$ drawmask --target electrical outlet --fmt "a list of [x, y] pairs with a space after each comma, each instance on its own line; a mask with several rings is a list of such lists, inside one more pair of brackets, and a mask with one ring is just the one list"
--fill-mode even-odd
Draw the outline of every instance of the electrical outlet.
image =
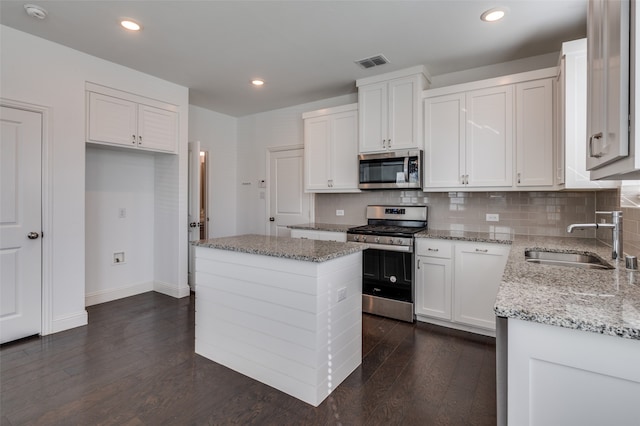
[[347, 290], [346, 287], [344, 287], [337, 290], [337, 302], [339, 302], [345, 299], [346, 299], [347, 294]]
[[491, 222], [498, 222], [499, 220], [499, 214], [486, 214], [486, 221]]
[[344, 216], [344, 210], [336, 210], [336, 216]]
[[114, 252], [113, 255], [113, 264], [120, 264], [125, 263], [125, 253], [123, 252]]

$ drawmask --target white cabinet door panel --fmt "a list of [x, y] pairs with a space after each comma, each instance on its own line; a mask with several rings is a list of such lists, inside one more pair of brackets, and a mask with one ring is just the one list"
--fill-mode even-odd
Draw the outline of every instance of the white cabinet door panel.
[[328, 188], [329, 174], [329, 158], [331, 129], [329, 116], [318, 117], [305, 119], [304, 126], [304, 140], [305, 146], [304, 150], [305, 164], [305, 191], [323, 190]]
[[359, 148], [360, 152], [372, 152], [384, 150], [383, 141], [387, 139], [388, 123], [388, 104], [387, 83], [384, 82], [365, 86], [359, 88], [358, 95], [359, 121], [360, 144]]
[[593, 0], [589, 1], [588, 22], [588, 119], [587, 163], [587, 169], [593, 170], [629, 155], [629, 44], [630, 1], [621, 1]]
[[498, 290], [506, 263], [510, 247], [498, 244], [464, 243], [457, 243], [455, 247], [454, 276], [454, 320], [461, 323], [493, 330], [495, 329], [495, 316], [493, 308]]
[[177, 113], [145, 105], [139, 105], [138, 110], [138, 138], [139, 146], [143, 148], [172, 152], [176, 150], [177, 132]]
[[137, 122], [137, 107], [136, 103], [110, 96], [89, 92], [88, 135], [88, 141], [92, 142], [109, 143], [130, 146], [136, 146], [138, 141]]
[[517, 165], [516, 170], [517, 174], [516, 181], [516, 186], [553, 186], [553, 113], [552, 104], [553, 88], [551, 79], [545, 79], [522, 83], [516, 85], [516, 149]]
[[467, 117], [466, 130], [466, 168], [469, 186], [480, 187], [511, 186], [513, 181], [512, 177], [513, 169], [512, 151], [513, 147], [513, 86], [502, 86], [468, 92], [466, 96]]
[[390, 81], [388, 89], [389, 93], [389, 110], [387, 142], [387, 148], [392, 149], [406, 149], [417, 148], [420, 140], [419, 136], [420, 102], [420, 97], [416, 95], [421, 89], [418, 75]]
[[348, 112], [337, 114], [333, 117], [333, 122], [331, 152], [331, 172], [332, 188], [336, 190], [345, 189], [351, 190], [356, 189], [359, 181], [358, 169], [357, 120], [357, 111]]
[[424, 128], [425, 140], [424, 163], [425, 187], [447, 187], [452, 188], [464, 186], [462, 177], [465, 173], [465, 143], [466, 139], [465, 112], [465, 93], [428, 98], [424, 102]]
[[416, 256], [416, 280], [415, 313], [418, 315], [423, 315], [440, 319], [451, 320], [452, 272], [451, 259], [446, 259], [434, 258], [423, 256]]

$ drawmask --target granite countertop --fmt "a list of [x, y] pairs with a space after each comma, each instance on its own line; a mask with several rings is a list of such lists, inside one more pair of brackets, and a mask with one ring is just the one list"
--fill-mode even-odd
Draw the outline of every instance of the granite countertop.
[[365, 244], [327, 241], [258, 235], [239, 235], [241, 236], [226, 237], [195, 241], [191, 243], [196, 246], [213, 248], [238, 252], [276, 257], [311, 262], [322, 262], [359, 252], [369, 247]]
[[484, 242], [504, 244], [511, 244], [514, 238], [514, 234], [510, 232], [476, 232], [466, 231], [444, 230], [435, 230], [429, 229], [415, 234], [415, 238], [426, 238], [452, 240], [478, 242]]
[[360, 225], [334, 224], [324, 223], [309, 223], [305, 224], [293, 225], [286, 226], [290, 229], [313, 230], [321, 231], [342, 232], [347, 232], [349, 229]]
[[[512, 318], [632, 339], [640, 339], [640, 271], [630, 271], [625, 269], [624, 261], [615, 261], [611, 259], [611, 247], [595, 239], [577, 238], [518, 236], [514, 237], [511, 250], [497, 297], [494, 309], [497, 316]], [[579, 251], [595, 253], [616, 268], [611, 270], [593, 270], [570, 267], [537, 264], [526, 262], [524, 256], [525, 249], [542, 248], [546, 250], [565, 252]]]

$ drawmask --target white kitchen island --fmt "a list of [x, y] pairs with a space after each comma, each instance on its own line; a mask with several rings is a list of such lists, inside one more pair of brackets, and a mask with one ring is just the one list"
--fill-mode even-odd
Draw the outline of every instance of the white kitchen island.
[[361, 364], [362, 326], [361, 316], [362, 250], [367, 247], [361, 244], [251, 235], [196, 241], [196, 283], [195, 352], [203, 356], [315, 406], [319, 405], [343, 380]]

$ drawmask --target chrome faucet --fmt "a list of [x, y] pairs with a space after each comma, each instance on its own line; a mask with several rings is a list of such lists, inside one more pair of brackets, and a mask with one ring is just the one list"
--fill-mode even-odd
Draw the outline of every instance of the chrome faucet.
[[574, 229], [591, 229], [608, 228], [612, 230], [612, 259], [618, 259], [622, 258], [623, 248], [622, 211], [595, 211], [596, 215], [612, 215], [612, 223], [604, 223], [576, 224], [572, 224], [567, 227], [567, 232], [572, 233]]

